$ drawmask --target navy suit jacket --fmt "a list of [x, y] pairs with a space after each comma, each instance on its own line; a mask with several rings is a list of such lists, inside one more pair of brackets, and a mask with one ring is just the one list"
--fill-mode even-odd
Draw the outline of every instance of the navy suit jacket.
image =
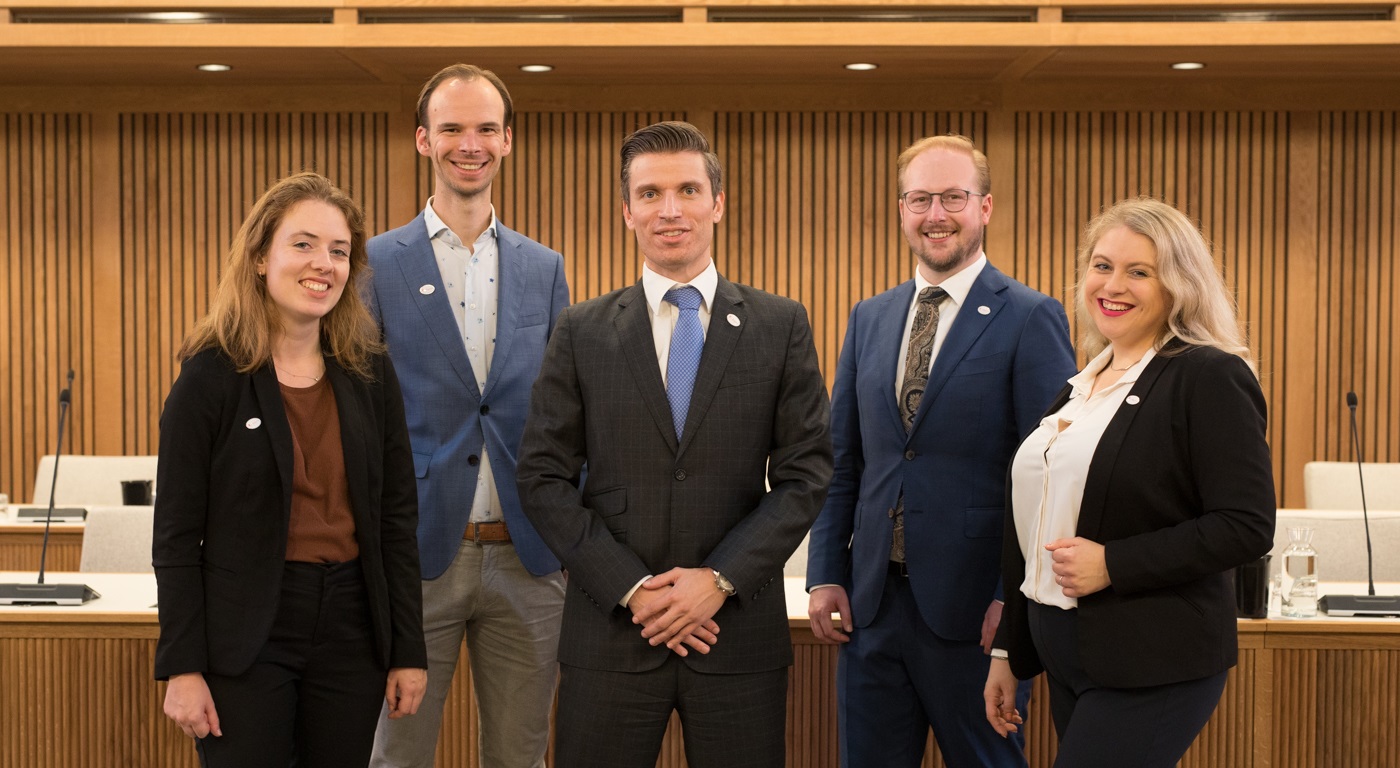
[[850, 317], [832, 395], [832, 427], [836, 470], [825, 506], [812, 530], [808, 553], [808, 585], [837, 584], [848, 589], [855, 626], [869, 626], [877, 613], [887, 572], [893, 531], [892, 510], [904, 492], [906, 557], [913, 594], [925, 623], [943, 639], [977, 641], [988, 604], [998, 596], [1006, 472], [1013, 451], [1076, 367], [1062, 304], [1002, 274], [988, 262], [976, 280], [936, 356], [913, 426], [906, 434], [897, 400], [895, 376], [903, 333], [916, 286], [912, 280], [857, 304]]
[[[1189, 347], [1174, 341], [1147, 365], [1108, 425], [1095, 450], [1086, 476], [1076, 535], [1104, 544], [1111, 586], [1078, 600], [1078, 629], [1083, 667], [1098, 685], [1123, 688], [1161, 685], [1211, 676], [1235, 665], [1237, 657], [1237, 622], [1231, 568], [1267, 554], [1273, 543], [1276, 506], [1271, 455], [1266, 439], [1266, 404], [1256, 377], [1239, 357], [1211, 347]], [[995, 645], [1008, 651], [1013, 672], [1024, 680], [1043, 669], [1027, 625], [1027, 598], [1018, 590], [1026, 571], [1012, 512], [1008, 508], [1003, 566], [1008, 594]], [[1060, 410], [1072, 392], [1067, 386], [1050, 406], [1046, 414]]]
[[[781, 569], [819, 512], [831, 472], [827, 395], [805, 310], [799, 303], [720, 278], [682, 438], [678, 441], [658, 364], [644, 291], [640, 283], [572, 307], [562, 313], [533, 394], [530, 418], [522, 445], [518, 477], [527, 510], [567, 568], [569, 577], [558, 658], [570, 666], [635, 673], [659, 667], [673, 651], [649, 645], [619, 600], [642, 578], [677, 567], [709, 566], [730, 578], [737, 591], [713, 616], [722, 631], [710, 654], [690, 653], [683, 662], [702, 672], [743, 673], [782, 668], [793, 661]], [[587, 481], [580, 491], [581, 470], [587, 463]]]
[[522, 510], [515, 482], [516, 459], [533, 384], [557, 315], [570, 302], [561, 255], [497, 223], [499, 270], [497, 333], [491, 368], [479, 389], [421, 214], [413, 222], [370, 239], [367, 249], [373, 272], [369, 299], [401, 381], [418, 485], [419, 521], [418, 534], [423, 579], [440, 577], [455, 557], [469, 521], [483, 447], [487, 448], [505, 521], [519, 558], [531, 574], [544, 575], [559, 570], [559, 564]]

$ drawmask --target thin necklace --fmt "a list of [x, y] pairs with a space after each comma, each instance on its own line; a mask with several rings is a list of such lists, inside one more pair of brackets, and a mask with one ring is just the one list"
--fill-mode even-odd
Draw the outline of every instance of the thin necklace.
[[[288, 376], [303, 379], [310, 380], [313, 384], [319, 382], [324, 375], [324, 369], [321, 374], [315, 376], [295, 373], [290, 371], [289, 369], [278, 367], [279, 372]], [[276, 365], [276, 361], [274, 358], [274, 365]]]
[[1141, 355], [1139, 358], [1126, 366], [1121, 368], [1115, 367], [1113, 365], [1113, 358], [1111, 358], [1108, 368], [1109, 370], [1121, 372], [1128, 370], [1135, 365], [1141, 360]]

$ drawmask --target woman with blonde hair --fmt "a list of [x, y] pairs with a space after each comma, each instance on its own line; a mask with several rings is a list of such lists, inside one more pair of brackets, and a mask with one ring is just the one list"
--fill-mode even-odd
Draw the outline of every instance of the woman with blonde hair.
[[427, 678], [422, 628], [415, 481], [399, 385], [359, 291], [367, 276], [363, 214], [347, 195], [318, 174], [301, 173], [279, 181], [256, 202], [233, 242], [210, 310], [179, 350], [183, 366], [162, 412], [153, 552], [159, 595], [160, 636], [155, 659], [156, 679], [169, 680], [164, 710], [195, 742], [203, 766], [346, 766], [367, 764], [382, 702], [394, 718], [416, 712]]
[[1216, 708], [1238, 650], [1231, 569], [1266, 553], [1272, 545], [1275, 502], [1264, 399], [1236, 320], [1234, 305], [1200, 232], [1184, 214], [1157, 199], [1139, 198], [1116, 203], [1089, 224], [1080, 251], [1076, 305], [1089, 363], [1067, 385], [1014, 456], [1002, 567], [1007, 598], [984, 696], [987, 720], [1004, 737], [1022, 721], [1014, 707], [1015, 681], [1047, 672], [1052, 716], [1060, 742], [1056, 767], [1175, 766]]

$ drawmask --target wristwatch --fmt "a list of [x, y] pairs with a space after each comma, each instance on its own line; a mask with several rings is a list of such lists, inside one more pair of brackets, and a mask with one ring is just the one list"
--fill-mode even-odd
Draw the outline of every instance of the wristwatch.
[[717, 589], [723, 593], [726, 597], [733, 596], [737, 593], [733, 583], [716, 570], [711, 569], [714, 577], [714, 583]]

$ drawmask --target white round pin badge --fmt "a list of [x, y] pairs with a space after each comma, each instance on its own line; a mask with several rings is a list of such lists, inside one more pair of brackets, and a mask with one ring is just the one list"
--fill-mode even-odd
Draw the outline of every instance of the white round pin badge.
[[977, 310], [979, 314], [984, 315], [988, 315], [992, 312], [989, 307], [985, 305], [980, 305]]
[[740, 318], [734, 314], [731, 313], [726, 316], [727, 321], [730, 325], [735, 327], [739, 327], [741, 323]]
[[419, 287], [420, 294], [425, 295], [430, 295], [434, 293], [435, 289], [434, 285], [430, 284], [426, 284]]
[[255, 417], [249, 419], [245, 424], [246, 428], [251, 430], [256, 429], [260, 426], [262, 422], [260, 418]]
[[1135, 395], [1129, 395], [1126, 399], [1126, 403], [1130, 405], [1134, 405], [1139, 404], [1141, 400], [1139, 396]]

